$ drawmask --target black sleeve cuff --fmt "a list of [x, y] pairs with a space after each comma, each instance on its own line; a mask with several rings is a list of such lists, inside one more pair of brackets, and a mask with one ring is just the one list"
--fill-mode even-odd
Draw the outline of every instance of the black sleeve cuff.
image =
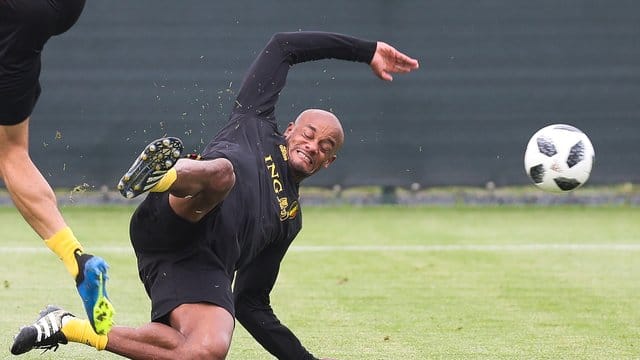
[[356, 40], [357, 44], [355, 48], [355, 55], [358, 61], [370, 64], [377, 48], [377, 41], [360, 40]]

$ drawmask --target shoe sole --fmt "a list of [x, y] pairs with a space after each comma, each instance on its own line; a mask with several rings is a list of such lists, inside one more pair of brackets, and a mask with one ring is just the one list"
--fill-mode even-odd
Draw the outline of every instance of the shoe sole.
[[94, 329], [98, 335], [105, 335], [110, 331], [113, 325], [113, 320], [115, 313], [115, 309], [107, 297], [104, 290], [105, 286], [105, 282], [102, 274], [99, 274], [99, 283], [98, 298], [93, 308]]
[[180, 139], [173, 137], [166, 137], [155, 140], [148, 145], [144, 149], [127, 172], [121, 178], [117, 186], [118, 189], [123, 196], [130, 199], [148, 191], [160, 181], [166, 172], [172, 168], [180, 157], [184, 148]]
[[94, 256], [84, 264], [84, 280], [78, 285], [78, 289], [91, 324], [95, 332], [100, 335], [106, 335], [111, 329], [114, 322], [115, 309], [108, 298], [106, 291], [107, 271], [107, 265], [105, 261], [98, 257]]

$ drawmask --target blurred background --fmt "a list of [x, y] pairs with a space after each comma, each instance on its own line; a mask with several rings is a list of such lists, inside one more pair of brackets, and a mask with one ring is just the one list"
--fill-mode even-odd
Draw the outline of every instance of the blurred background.
[[331, 110], [343, 120], [347, 142], [333, 167], [306, 181], [305, 185], [345, 189], [360, 186], [375, 186], [386, 190], [446, 186], [506, 186], [530, 184], [521, 162], [528, 138], [538, 129], [552, 123], [569, 123], [588, 133], [596, 150], [596, 161], [589, 185], [631, 184], [640, 182], [640, 32], [640, 1], [541, 0], [433, 1], [393, 0], [343, 1], [239, 1], [235, 2], [142, 0], [138, 1], [88, 1], [81, 19], [70, 31], [49, 41], [43, 54], [42, 95], [31, 120], [31, 150], [34, 160], [53, 187], [97, 189], [114, 189], [119, 177], [147, 142], [164, 135], [181, 136], [189, 152], [198, 152], [226, 121], [246, 69], [274, 32], [313, 30], [340, 32], [372, 40], [383, 40], [420, 61], [421, 69], [409, 75], [397, 75], [391, 84], [378, 80], [366, 65], [332, 60], [297, 65], [293, 68], [276, 112], [282, 130], [303, 109], [315, 107]]

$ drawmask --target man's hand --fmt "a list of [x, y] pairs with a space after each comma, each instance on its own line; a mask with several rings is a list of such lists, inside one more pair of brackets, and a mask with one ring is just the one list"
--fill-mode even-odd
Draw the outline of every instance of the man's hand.
[[390, 73], [406, 73], [418, 68], [419, 64], [417, 60], [407, 56], [386, 43], [379, 41], [370, 65], [374, 73], [381, 79], [388, 81], [394, 80]]

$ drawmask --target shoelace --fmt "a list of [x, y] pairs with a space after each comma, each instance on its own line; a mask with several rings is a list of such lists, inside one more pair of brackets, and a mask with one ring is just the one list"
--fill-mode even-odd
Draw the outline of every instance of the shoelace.
[[54, 352], [59, 348], [60, 344], [56, 343], [57, 344], [43, 345], [37, 345], [33, 348], [44, 349], [40, 354], [41, 355], [50, 350]]

